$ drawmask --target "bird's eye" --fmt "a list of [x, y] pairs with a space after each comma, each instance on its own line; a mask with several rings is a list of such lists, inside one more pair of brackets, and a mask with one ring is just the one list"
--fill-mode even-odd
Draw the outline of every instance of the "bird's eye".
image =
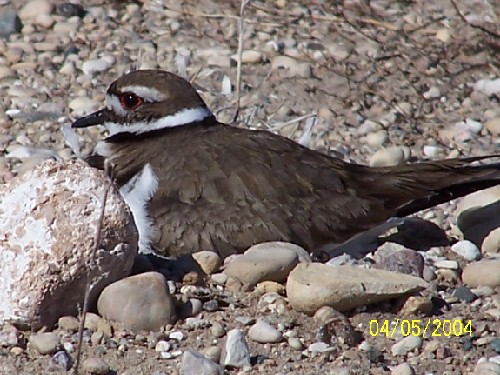
[[143, 99], [135, 94], [130, 92], [120, 94], [119, 98], [121, 106], [126, 110], [132, 110], [137, 108], [143, 103]]

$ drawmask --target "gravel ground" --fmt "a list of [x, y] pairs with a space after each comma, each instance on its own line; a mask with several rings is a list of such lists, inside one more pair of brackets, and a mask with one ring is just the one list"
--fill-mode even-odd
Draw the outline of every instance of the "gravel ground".
[[[295, 1], [251, 1], [246, 8], [239, 126], [268, 129], [348, 160], [372, 164], [486, 154], [500, 151], [500, 67], [497, 56], [500, 49], [499, 4], [493, 0], [478, 1], [398, 2], [376, 0], [371, 2]], [[461, 271], [469, 261], [461, 258], [454, 264], [444, 263], [422, 296], [433, 302], [430, 311], [405, 315], [400, 310], [404, 300], [361, 308], [340, 317], [332, 311], [323, 311], [312, 317], [295, 311], [282, 295], [222, 288], [212, 284], [209, 288], [179, 289], [177, 293], [203, 302], [201, 313], [192, 321], [181, 320], [161, 333], [134, 333], [119, 329], [88, 327], [84, 336], [83, 367], [87, 373], [146, 374], [189, 374], [180, 366], [193, 362], [182, 353], [196, 350], [209, 358], [218, 358], [229, 331], [239, 328], [247, 335], [251, 364], [237, 368], [226, 368], [226, 373], [293, 374], [467, 374], [500, 374], [500, 300], [497, 286], [473, 288], [474, 298], [455, 294], [462, 282]], [[47, 157], [70, 159], [71, 151], [65, 146], [60, 127], [101, 106], [108, 83], [132, 68], [162, 68], [187, 77], [198, 85], [204, 99], [221, 121], [232, 121], [237, 109], [235, 92], [239, 1], [164, 1], [82, 1], [80, 7], [57, 0], [2, 1], [0, 7], [0, 165], [0, 183], [6, 183]], [[70, 367], [78, 337], [69, 322], [37, 344], [34, 333], [13, 331], [7, 326], [0, 333], [0, 374], [38, 374]], [[394, 337], [370, 336], [370, 321], [404, 319], [471, 320], [472, 334], [406, 340], [397, 332]], [[445, 230], [450, 237], [456, 236], [456, 201], [419, 214]], [[279, 342], [256, 343], [248, 329], [261, 317], [281, 333]], [[99, 128], [79, 133], [88, 150], [101, 135]], [[433, 248], [447, 260], [456, 261], [458, 256], [447, 246]], [[325, 347], [311, 346], [323, 342]]]

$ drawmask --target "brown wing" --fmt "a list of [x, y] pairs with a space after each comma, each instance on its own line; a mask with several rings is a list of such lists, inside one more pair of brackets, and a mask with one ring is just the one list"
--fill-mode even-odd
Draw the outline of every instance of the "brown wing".
[[161, 156], [155, 159], [153, 167], [165, 171], [159, 178], [159, 189], [149, 204], [150, 214], [160, 229], [158, 237], [154, 245], [159, 252], [174, 255], [202, 250], [217, 250], [224, 256], [245, 250], [253, 244], [266, 241], [281, 240], [293, 242], [311, 249], [328, 242], [341, 242], [352, 235], [368, 228], [375, 222], [383, 221], [387, 216], [380, 201], [358, 197], [353, 189], [349, 189], [341, 172], [346, 164], [305, 148], [289, 140], [267, 132], [246, 130], [223, 125], [172, 132], [164, 137], [165, 147]]

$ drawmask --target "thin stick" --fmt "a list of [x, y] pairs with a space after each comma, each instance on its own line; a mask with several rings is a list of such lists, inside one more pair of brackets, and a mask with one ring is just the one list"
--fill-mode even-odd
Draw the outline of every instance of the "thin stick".
[[238, 39], [237, 60], [237, 67], [236, 90], [236, 110], [235, 115], [232, 122], [236, 122], [239, 115], [240, 108], [241, 86], [241, 77], [242, 59], [243, 47], [244, 25], [245, 21], [244, 16], [245, 5], [251, 0], [241, 0], [240, 12], [239, 21], [239, 35]]
[[275, 131], [280, 129], [288, 125], [294, 124], [306, 119], [317, 116], [316, 113], [312, 113], [302, 116], [301, 116], [286, 122], [276, 123], [269, 126], [269, 129]]
[[487, 34], [493, 37], [498, 38], [500, 37], [500, 34], [494, 31], [488, 29], [482, 26], [468, 21], [465, 16], [460, 10], [455, 0], [450, 0], [450, 1], [458, 15], [464, 23], [465, 23], [471, 27], [474, 28], [478, 29]]
[[89, 298], [91, 286], [90, 278], [91, 262], [96, 260], [98, 250], [101, 239], [101, 235], [105, 212], [105, 208], [109, 192], [112, 185], [111, 178], [105, 188], [101, 206], [101, 209], [97, 224], [94, 247], [91, 252], [87, 266], [87, 283], [84, 297], [83, 310], [82, 308], [78, 334], [77, 352], [73, 374], [78, 375], [80, 363], [83, 340], [83, 334], [85, 323], [86, 313], [89, 307]]

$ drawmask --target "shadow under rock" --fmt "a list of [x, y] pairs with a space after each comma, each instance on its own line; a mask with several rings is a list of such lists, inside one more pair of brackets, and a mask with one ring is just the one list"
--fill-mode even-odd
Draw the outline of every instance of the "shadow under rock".
[[[315, 251], [314, 261], [326, 262], [333, 258], [338, 257], [345, 253], [354, 258], [359, 259], [363, 258], [366, 254], [377, 251], [378, 247], [387, 242], [391, 242], [399, 244], [406, 248], [418, 251], [426, 251], [433, 247], [450, 245], [451, 243], [444, 230], [435, 224], [420, 218], [412, 217], [407, 217], [403, 218], [393, 218], [382, 224], [356, 236], [342, 244], [338, 245], [329, 244], [319, 248]], [[388, 230], [395, 227], [398, 231], [388, 236], [382, 237]]]
[[179, 258], [166, 258], [152, 253], [150, 254], [140, 254], [136, 255], [130, 275], [131, 276], [146, 272], [154, 271], [162, 273], [167, 280], [178, 281], [182, 281], [185, 275], [189, 273], [194, 272], [202, 278], [205, 274], [197, 262], [190, 254], [178, 257]]
[[388, 236], [380, 238], [379, 240], [382, 244], [386, 242], [391, 242], [399, 244], [409, 249], [412, 249], [418, 251], [427, 251], [433, 247], [446, 246], [451, 244], [451, 242], [444, 230], [437, 225], [429, 221], [415, 217], [410, 217], [405, 219], [403, 224], [397, 226], [398, 231]]
[[472, 242], [477, 245], [480, 250], [486, 237], [494, 230], [500, 227], [500, 199], [499, 201], [480, 207], [475, 207], [466, 210], [460, 213], [457, 219], [457, 225], [464, 235], [464, 238]]

